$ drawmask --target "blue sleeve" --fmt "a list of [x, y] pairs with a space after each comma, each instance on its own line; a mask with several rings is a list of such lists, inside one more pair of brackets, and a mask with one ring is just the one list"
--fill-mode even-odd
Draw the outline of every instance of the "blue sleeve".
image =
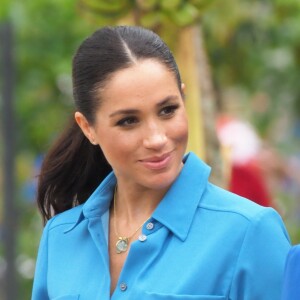
[[229, 299], [258, 300], [277, 300], [281, 299], [283, 275], [285, 262], [287, 254], [290, 248], [290, 240], [281, 218], [276, 211], [270, 208], [266, 208], [261, 211], [249, 224], [239, 255], [231, 288]]
[[48, 249], [48, 233], [51, 221], [50, 223], [49, 221], [44, 229], [42, 237], [40, 242], [36, 266], [34, 280], [31, 300], [47, 300], [49, 299], [47, 289], [47, 283]]
[[285, 267], [283, 290], [282, 300], [299, 300], [300, 298], [300, 245], [299, 245], [292, 247], [288, 255]]

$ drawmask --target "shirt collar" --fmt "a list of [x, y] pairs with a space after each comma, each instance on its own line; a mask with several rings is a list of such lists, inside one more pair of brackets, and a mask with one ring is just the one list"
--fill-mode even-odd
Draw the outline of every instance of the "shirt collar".
[[73, 229], [85, 219], [88, 219], [96, 217], [101, 217], [109, 208], [113, 195], [116, 182], [116, 177], [112, 171], [101, 183], [87, 200], [82, 206], [82, 210], [80, 214], [75, 223], [69, 228], [64, 232], [66, 233], [73, 230]]
[[179, 175], [154, 212], [152, 217], [168, 228], [170, 230], [183, 241], [185, 240], [189, 231], [195, 213], [207, 184], [210, 173], [210, 168], [193, 153], [191, 152], [184, 157], [184, 166]]
[[86, 218], [100, 217], [109, 209], [112, 198], [113, 198], [114, 190], [116, 183], [116, 178], [113, 172], [111, 172], [101, 183], [98, 187], [90, 197], [83, 207], [83, 213]]
[[[182, 240], [185, 240], [192, 222], [195, 213], [207, 184], [208, 179], [210, 172], [210, 167], [200, 160], [195, 154], [191, 152], [184, 157], [184, 165], [179, 175], [154, 212], [152, 217], [168, 228], [171, 231]], [[87, 218], [101, 217], [110, 207], [111, 199], [113, 198], [114, 188], [116, 184], [116, 177], [112, 171], [102, 182], [89, 198], [83, 205], [82, 212], [74, 225], [65, 232], [67, 232], [73, 229], [83, 220]]]

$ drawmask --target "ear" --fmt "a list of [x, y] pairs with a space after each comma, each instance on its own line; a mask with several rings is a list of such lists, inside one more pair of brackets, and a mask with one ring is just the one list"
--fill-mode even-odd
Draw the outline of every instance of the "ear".
[[186, 87], [184, 83], [181, 83], [181, 92], [184, 103], [185, 101], [184, 102], [185, 99], [185, 93]]
[[185, 93], [185, 91], [186, 87], [184, 83], [181, 83], [181, 90], [184, 95]]
[[97, 143], [95, 139], [95, 131], [93, 127], [94, 126], [91, 126], [86, 118], [83, 114], [79, 112], [75, 112], [75, 114], [74, 116], [77, 123], [81, 129], [84, 134], [91, 143], [91, 144], [96, 145], [97, 145]]

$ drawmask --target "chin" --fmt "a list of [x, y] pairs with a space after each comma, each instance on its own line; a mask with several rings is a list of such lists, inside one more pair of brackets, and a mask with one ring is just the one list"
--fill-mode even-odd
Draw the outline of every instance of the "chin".
[[178, 171], [178, 173], [168, 174], [162, 174], [151, 177], [148, 177], [145, 181], [145, 185], [149, 187], [148, 188], [152, 189], [157, 190], [165, 189], [170, 187], [176, 179], [179, 173]]

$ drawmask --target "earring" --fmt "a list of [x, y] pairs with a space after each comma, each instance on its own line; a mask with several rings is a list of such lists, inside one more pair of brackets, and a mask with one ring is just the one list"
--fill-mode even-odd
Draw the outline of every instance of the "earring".
[[97, 142], [93, 139], [95, 138], [90, 138], [90, 140], [91, 144], [96, 145], [97, 145]]

